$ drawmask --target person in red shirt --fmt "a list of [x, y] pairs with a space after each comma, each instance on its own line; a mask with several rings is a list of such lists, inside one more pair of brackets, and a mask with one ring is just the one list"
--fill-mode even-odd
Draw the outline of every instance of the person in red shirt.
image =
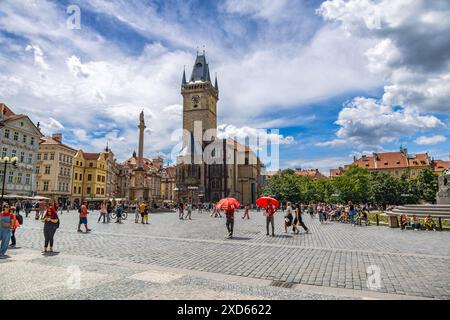
[[274, 219], [275, 207], [270, 203], [269, 203], [267, 208], [266, 209], [266, 234], [268, 237], [269, 233], [269, 224], [271, 224], [272, 230], [272, 238], [274, 235]]
[[[57, 214], [57, 210], [55, 206], [51, 205], [52, 206], [48, 207], [46, 211], [42, 220], [44, 223], [44, 237], [45, 241], [44, 248], [44, 253], [51, 252], [53, 252], [54, 235], [56, 231], [59, 226], [59, 218]], [[47, 250], [48, 246], [50, 246], [49, 250]]]
[[231, 205], [226, 211], [226, 225], [228, 232], [228, 238], [232, 238], [233, 237], [234, 219], [234, 213], [235, 209], [234, 205]]
[[0, 239], [1, 243], [0, 248], [0, 258], [4, 258], [9, 245], [10, 240], [11, 236], [11, 228], [13, 227], [15, 218], [14, 214], [11, 212], [10, 207], [8, 204], [4, 204], [2, 212], [0, 214]]
[[88, 223], [87, 218], [88, 214], [87, 203], [85, 200], [79, 210], [79, 217], [78, 232], [82, 232], [81, 227], [82, 223], [85, 227], [87, 233], [88, 232], [92, 230], [88, 228]]

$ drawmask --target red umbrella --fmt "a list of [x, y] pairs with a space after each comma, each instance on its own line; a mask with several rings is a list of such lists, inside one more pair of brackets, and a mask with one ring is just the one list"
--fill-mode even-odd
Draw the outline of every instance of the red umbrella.
[[223, 198], [217, 203], [215, 207], [220, 210], [238, 209], [240, 207], [240, 203], [234, 198]]
[[271, 197], [262, 197], [258, 199], [257, 198], [256, 203], [257, 205], [264, 208], [267, 208], [269, 204], [271, 204], [277, 208], [281, 207], [280, 206], [280, 203], [275, 199]]

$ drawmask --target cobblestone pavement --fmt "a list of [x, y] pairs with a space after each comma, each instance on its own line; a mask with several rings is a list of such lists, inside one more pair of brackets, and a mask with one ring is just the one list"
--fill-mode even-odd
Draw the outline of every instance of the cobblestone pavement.
[[[236, 215], [234, 240], [225, 239], [225, 218], [212, 218], [206, 213], [194, 213], [192, 220], [179, 220], [176, 213], [151, 214], [149, 225], [135, 224], [132, 215], [122, 225], [97, 223], [98, 213], [94, 212], [90, 217], [92, 233], [76, 233], [77, 212], [61, 214], [61, 226], [55, 236], [55, 249], [61, 253], [53, 256], [43, 256], [38, 250], [42, 249], [43, 241], [42, 223], [29, 217], [17, 232], [18, 249], [8, 251], [9, 259], [0, 260], [0, 282], [7, 283], [4, 271], [20, 270], [19, 283], [0, 291], [0, 298], [129, 299], [200, 299], [204, 298], [245, 299], [325, 299], [348, 298], [407, 298], [412, 297], [450, 299], [450, 232], [407, 231], [373, 226], [355, 226], [333, 222], [322, 225], [315, 219], [303, 218], [311, 232], [297, 235], [283, 232], [281, 212], [276, 217], [276, 237], [266, 237], [263, 213], [251, 212], [251, 220], [242, 220], [240, 211]], [[67, 286], [71, 273], [67, 272], [69, 266], [77, 266], [81, 272], [81, 288], [74, 290]], [[367, 287], [368, 277], [373, 278], [369, 265], [380, 271], [380, 286], [371, 290]], [[44, 271], [55, 270], [49, 278]], [[291, 289], [278, 287], [280, 285], [291, 286]]]

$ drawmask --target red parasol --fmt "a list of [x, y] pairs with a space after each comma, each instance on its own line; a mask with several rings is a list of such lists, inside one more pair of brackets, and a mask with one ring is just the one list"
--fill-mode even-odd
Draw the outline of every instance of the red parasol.
[[256, 203], [257, 205], [264, 208], [267, 208], [269, 204], [271, 204], [277, 208], [281, 207], [280, 206], [280, 203], [275, 199], [271, 197], [262, 197], [258, 199], [257, 198]]
[[215, 207], [220, 210], [238, 209], [240, 207], [240, 203], [234, 198], [223, 198], [217, 203]]

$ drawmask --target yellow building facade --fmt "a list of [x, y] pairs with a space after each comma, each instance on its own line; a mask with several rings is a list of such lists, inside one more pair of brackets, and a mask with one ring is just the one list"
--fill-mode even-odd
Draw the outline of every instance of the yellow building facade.
[[104, 152], [98, 153], [86, 153], [81, 150], [79, 150], [73, 158], [73, 162], [72, 195], [72, 200], [74, 204], [79, 204], [83, 201], [94, 202], [100, 202], [107, 199], [106, 189], [107, 163], [106, 157]]

